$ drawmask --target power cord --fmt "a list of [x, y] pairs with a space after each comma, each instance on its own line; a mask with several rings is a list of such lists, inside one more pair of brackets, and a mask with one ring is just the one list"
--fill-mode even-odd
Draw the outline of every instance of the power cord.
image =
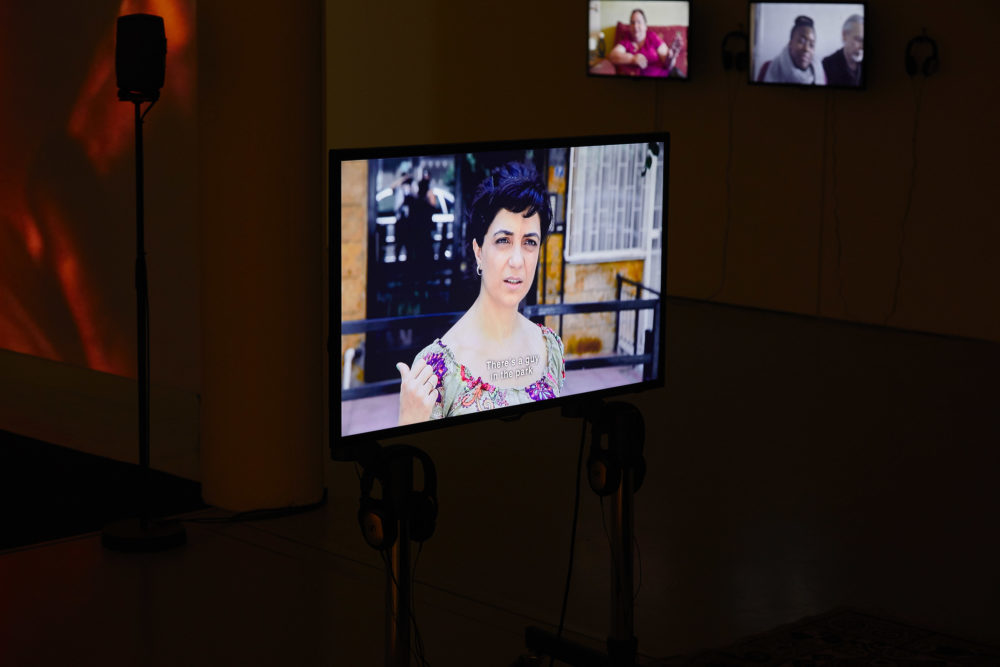
[[251, 510], [240, 512], [227, 517], [205, 517], [183, 518], [179, 520], [186, 523], [215, 524], [222, 524], [252, 521], [275, 519], [309, 512], [326, 505], [328, 493], [324, 487], [321, 499], [314, 503], [304, 505], [279, 508], [270, 508]]
[[728, 267], [729, 239], [733, 216], [732, 197], [734, 138], [734, 117], [737, 77], [731, 75], [727, 92], [728, 136], [725, 182], [726, 190], [726, 205], [721, 274], [719, 287], [706, 299], [710, 301], [715, 299], [724, 289], [726, 284]]
[[895, 315], [898, 304], [904, 258], [903, 256], [906, 238], [907, 225], [912, 207], [918, 163], [917, 145], [919, 126], [920, 112], [922, 104], [924, 77], [916, 79], [914, 87], [914, 96], [915, 100], [913, 128], [911, 140], [911, 169], [904, 212], [900, 225], [900, 235], [897, 256], [897, 269], [895, 278], [891, 303], [889, 311], [882, 324], [888, 324], [890, 319]]
[[414, 559], [410, 581], [411, 590], [410, 599], [410, 616], [413, 624], [415, 643], [416, 657], [422, 666], [426, 667], [430, 667], [426, 657], [425, 647], [417, 622], [415, 611], [415, 587], [417, 564], [421, 555], [423, 546], [423, 542], [418, 542], [418, 548]]
[[[576, 478], [575, 495], [570, 547], [567, 574], [558, 627], [556, 634], [557, 639], [561, 637], [564, 627], [571, 582], [575, 551], [575, 545], [580, 502], [580, 493], [581, 487], [580, 480], [582, 472], [586, 435], [586, 419], [582, 419], [582, 424]], [[550, 657], [550, 667], [554, 664], [554, 657]]]
[[838, 151], [836, 97], [831, 94], [831, 109], [829, 127], [831, 148], [832, 206], [836, 244], [836, 270], [838, 290], [838, 294], [842, 304], [845, 318], [848, 313], [847, 303], [843, 292], [842, 262], [843, 248], [839, 210], [838, 159]]
[[[407, 610], [413, 629], [414, 642], [410, 646], [411, 653], [422, 667], [430, 667], [429, 663], [426, 659], [423, 641], [418, 628], [413, 603], [414, 581], [411, 576], [410, 589], [411, 587], [410, 604]], [[388, 550], [380, 550], [380, 555], [393, 584], [398, 590], [399, 584], [393, 572]], [[419, 558], [423, 544], [418, 542], [418, 551], [412, 567], [412, 572], [415, 576], [416, 568], [416, 562]]]

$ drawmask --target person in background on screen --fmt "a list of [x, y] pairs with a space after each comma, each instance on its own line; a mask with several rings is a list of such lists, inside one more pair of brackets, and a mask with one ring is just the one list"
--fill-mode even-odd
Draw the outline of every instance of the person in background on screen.
[[401, 378], [398, 425], [510, 406], [560, 396], [566, 374], [562, 340], [549, 328], [532, 322], [519, 313], [518, 306], [533, 287], [540, 253], [552, 217], [547, 190], [533, 167], [512, 161], [494, 171], [477, 188], [466, 219], [480, 282], [479, 295], [467, 312], [443, 335], [418, 353], [410, 366], [402, 362], [396, 364]]
[[645, 13], [640, 9], [634, 9], [630, 16], [631, 39], [621, 40], [610, 52], [608, 59], [616, 66], [632, 65], [638, 67], [640, 76], [659, 77], [667, 77], [672, 71], [683, 44], [680, 33], [676, 34], [671, 45], [667, 45], [655, 31], [648, 30]]
[[824, 69], [828, 85], [841, 86], [860, 86], [861, 82], [864, 41], [864, 17], [858, 14], [853, 14], [845, 21], [842, 30], [843, 47], [822, 60], [822, 64]]
[[788, 45], [772, 60], [763, 65], [758, 76], [758, 80], [770, 83], [784, 83], [806, 85], [825, 85], [825, 76], [823, 70], [812, 65], [815, 51], [816, 35], [813, 21], [810, 17], [801, 15], [795, 18]]

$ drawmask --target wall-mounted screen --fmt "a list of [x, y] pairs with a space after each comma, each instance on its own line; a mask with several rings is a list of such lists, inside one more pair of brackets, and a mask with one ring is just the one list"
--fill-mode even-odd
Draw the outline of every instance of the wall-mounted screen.
[[571, 397], [633, 391], [663, 384], [663, 301], [665, 274], [665, 230], [669, 136], [661, 134], [420, 147], [332, 150], [330, 156], [331, 330], [341, 343], [330, 347], [332, 445], [351, 437], [381, 437], [556, 404]]
[[810, 3], [788, 2], [750, 2], [749, 7], [751, 65], [749, 73], [751, 83], [802, 86], [823, 86], [860, 89], [865, 87], [865, 4], [832, 2]]
[[588, 74], [595, 76], [621, 77], [647, 79], [656, 78], [685, 79], [689, 77], [688, 54], [689, 2], [670, 0], [646, 0], [638, 2], [619, 0], [590, 0], [588, 32]]

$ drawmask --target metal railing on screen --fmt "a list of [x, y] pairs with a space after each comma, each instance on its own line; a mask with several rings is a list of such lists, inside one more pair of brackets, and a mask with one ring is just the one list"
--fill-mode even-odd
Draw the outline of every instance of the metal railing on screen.
[[[634, 311], [651, 310], [653, 314], [653, 324], [648, 336], [650, 343], [642, 353], [620, 354], [566, 359], [566, 371], [622, 366], [643, 365], [643, 380], [653, 379], [659, 365], [660, 345], [660, 299], [658, 298], [562, 304], [540, 304], [525, 306], [523, 314], [530, 319], [539, 317], [608, 312], [619, 314], [624, 311]], [[409, 328], [414, 325], [438, 324], [443, 332], [461, 317], [465, 312], [453, 312], [347, 321], [341, 323], [341, 335], [348, 335]], [[341, 389], [341, 397], [343, 401], [397, 392], [400, 384], [398, 378], [380, 381], [369, 382], [359, 386]], [[614, 350], [618, 350], [616, 325], [616, 341]]]

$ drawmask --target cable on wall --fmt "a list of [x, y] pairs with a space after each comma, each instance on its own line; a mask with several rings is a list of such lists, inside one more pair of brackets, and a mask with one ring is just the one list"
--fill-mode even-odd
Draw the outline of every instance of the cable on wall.
[[727, 126], [728, 130], [726, 167], [725, 174], [725, 221], [723, 239], [721, 273], [720, 283], [718, 287], [706, 300], [712, 300], [722, 293], [726, 285], [728, 265], [729, 239], [733, 216], [732, 197], [734, 138], [734, 117], [736, 90], [738, 83], [739, 76], [730, 76], [727, 89]]
[[842, 265], [843, 253], [842, 233], [839, 212], [838, 152], [837, 116], [836, 97], [831, 94], [830, 99], [830, 120], [829, 124], [831, 164], [831, 189], [832, 209], [836, 246], [836, 275], [838, 294], [843, 310], [844, 317], [848, 316], [848, 309], [843, 287]]
[[[572, 576], [575, 551], [575, 545], [580, 503], [581, 478], [583, 465], [583, 458], [586, 440], [586, 431], [587, 419], [582, 420], [581, 435], [576, 473], [574, 509], [571, 532], [571, 539], [565, 586], [556, 637], [561, 637], [564, 627]], [[550, 656], [550, 667], [554, 664], [554, 658]]]
[[918, 166], [918, 153], [917, 148], [920, 116], [922, 105], [924, 82], [924, 78], [918, 78], [914, 83], [914, 114], [911, 141], [911, 165], [906, 194], [904, 211], [899, 227], [899, 237], [897, 249], [897, 262], [890, 308], [882, 324], [888, 324], [891, 318], [895, 315], [898, 305], [903, 269], [907, 229], [911, 212]]

